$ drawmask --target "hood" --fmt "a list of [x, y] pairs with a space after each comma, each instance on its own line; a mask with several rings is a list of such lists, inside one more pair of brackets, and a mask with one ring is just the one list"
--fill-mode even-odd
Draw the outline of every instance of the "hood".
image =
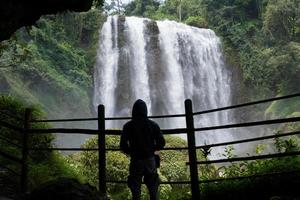
[[133, 119], [140, 118], [146, 118], [147, 116], [147, 106], [145, 102], [143, 100], [139, 99], [134, 103], [132, 111], [132, 115]]

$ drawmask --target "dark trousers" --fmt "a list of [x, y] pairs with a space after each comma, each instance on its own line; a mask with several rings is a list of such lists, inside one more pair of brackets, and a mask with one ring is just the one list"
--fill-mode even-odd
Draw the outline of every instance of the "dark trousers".
[[144, 181], [148, 189], [150, 197], [150, 200], [159, 200], [158, 188], [159, 186], [159, 179], [156, 166], [155, 160], [154, 156], [146, 159], [139, 159], [131, 158], [130, 166], [129, 170], [128, 185], [131, 191], [133, 200], [140, 200], [141, 198], [141, 189], [142, 179], [144, 176]]

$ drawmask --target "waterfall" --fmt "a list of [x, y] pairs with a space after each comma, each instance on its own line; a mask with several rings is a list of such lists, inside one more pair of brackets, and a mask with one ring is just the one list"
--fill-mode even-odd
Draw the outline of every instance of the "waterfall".
[[[184, 112], [184, 100], [188, 98], [192, 99], [194, 112], [231, 105], [231, 73], [227, 69], [222, 56], [220, 41], [212, 30], [193, 27], [172, 21], [153, 21], [144, 18], [116, 16], [109, 16], [100, 32], [100, 39], [94, 76], [94, 106], [104, 104], [106, 108], [106, 116], [130, 116], [133, 103], [138, 99], [143, 99], [147, 104], [150, 115], [180, 114]], [[202, 127], [232, 123], [234, 120], [231, 113], [223, 111], [195, 117], [195, 127]], [[232, 139], [232, 134], [226, 130], [197, 133], [197, 145], [227, 141]], [[172, 119], [156, 120], [162, 128], [172, 128], [185, 127], [185, 118], [173, 118]], [[121, 128], [124, 122], [115, 123], [111, 122], [106, 125], [110, 128]]]

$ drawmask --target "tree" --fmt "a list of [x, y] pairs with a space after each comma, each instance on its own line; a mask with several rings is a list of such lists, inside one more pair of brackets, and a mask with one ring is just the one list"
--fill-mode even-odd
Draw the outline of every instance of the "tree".
[[104, 5], [104, 10], [111, 14], [119, 14], [119, 15], [123, 13], [124, 11], [124, 7], [121, 0], [111, 0], [110, 3], [105, 2]]
[[271, 36], [275, 39], [286, 40], [294, 41], [295, 40], [300, 38], [296, 38], [297, 34], [300, 32], [299, 28], [300, 24], [300, 0], [273, 0], [268, 3], [264, 17], [264, 29], [267, 34]]
[[145, 14], [147, 4], [147, 0], [141, 0], [141, 14], [144, 18], [144, 12]]

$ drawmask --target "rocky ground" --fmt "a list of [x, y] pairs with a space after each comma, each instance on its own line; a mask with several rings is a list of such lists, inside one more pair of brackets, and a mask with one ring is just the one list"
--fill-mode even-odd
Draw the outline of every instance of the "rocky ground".
[[[82, 184], [74, 179], [61, 178], [56, 180], [46, 183], [37, 188], [29, 194], [26, 198], [28, 200], [60, 200], [72, 199], [73, 200], [105, 200], [105, 198], [100, 194], [96, 188], [91, 186], [88, 184]], [[9, 177], [1, 173], [0, 180], [0, 200], [19, 200], [23, 199], [18, 190], [16, 185], [12, 183], [12, 177]]]
[[20, 195], [18, 187], [15, 180], [20, 178], [13, 175], [2, 169], [0, 169], [0, 189], [1, 187], [0, 194], [0, 200], [5, 200], [12, 199], [16, 200], [20, 199]]

